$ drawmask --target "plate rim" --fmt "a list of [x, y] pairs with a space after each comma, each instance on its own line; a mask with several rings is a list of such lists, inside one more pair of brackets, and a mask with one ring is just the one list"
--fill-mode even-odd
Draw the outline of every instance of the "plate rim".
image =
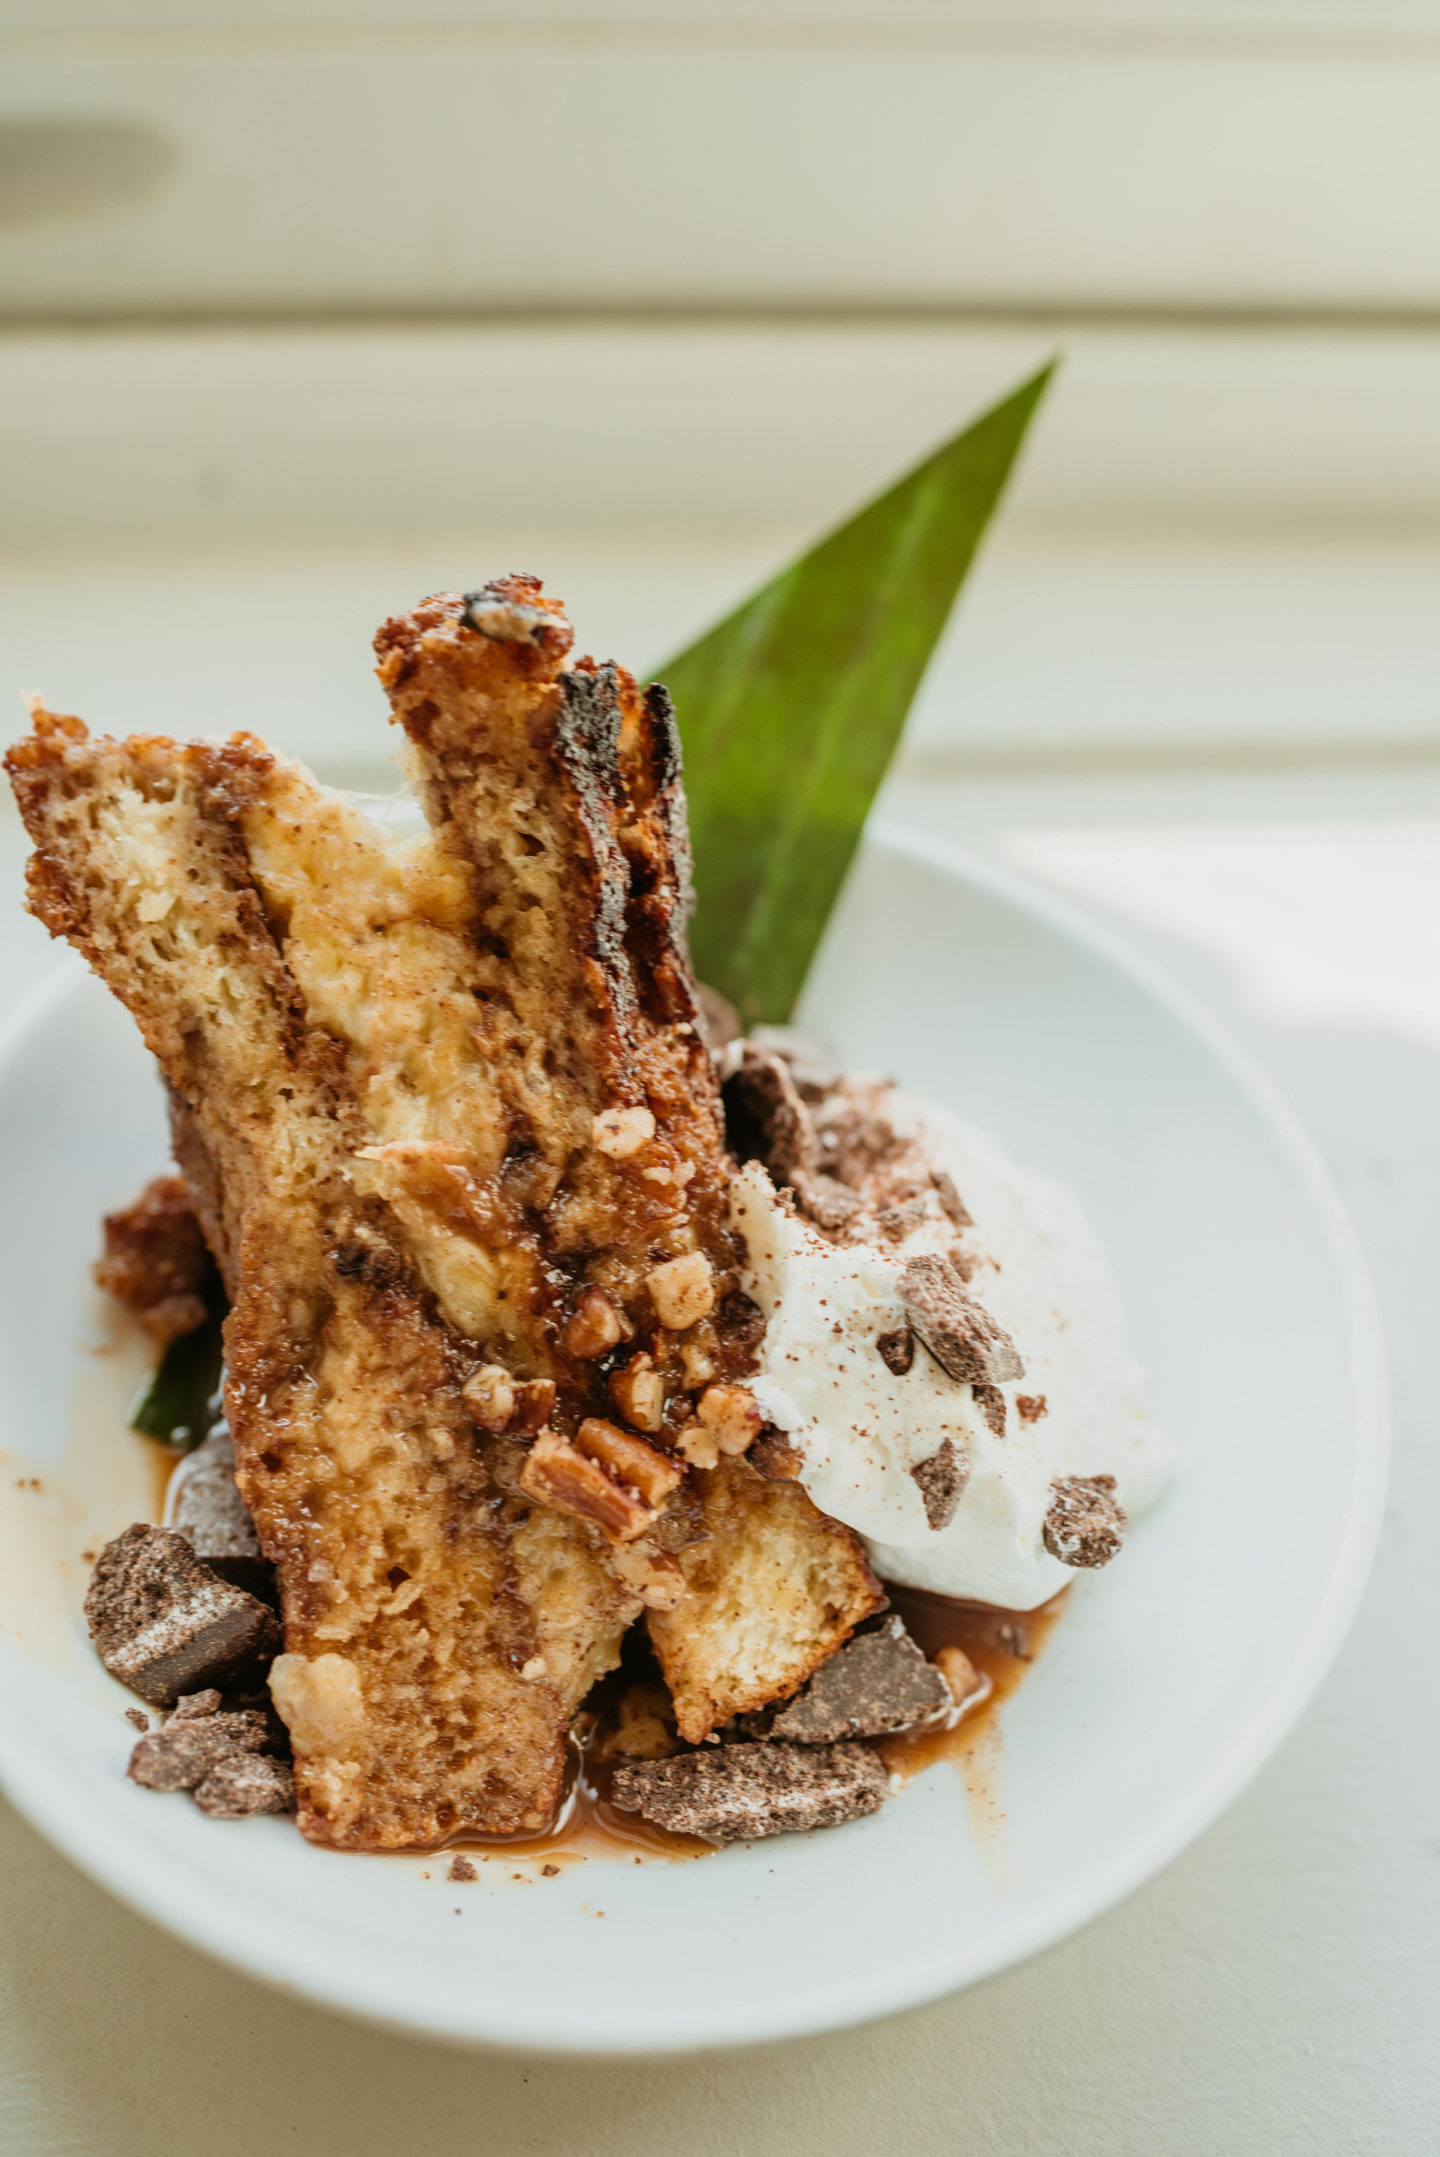
[[[323, 1952], [298, 1963], [288, 1942], [284, 1967], [262, 1927], [133, 1844], [83, 1801], [68, 1802], [66, 1781], [15, 1739], [8, 1703], [0, 1699], [0, 1790], [43, 1839], [117, 1900], [189, 1947], [285, 1994], [391, 2032], [507, 2054], [556, 2059], [674, 2058], [813, 2036], [887, 2018], [995, 1977], [1070, 1937], [1156, 1877], [1225, 1812], [1273, 1755], [1308, 1706], [1339, 1652], [1368, 1580], [1381, 1526], [1388, 1478], [1390, 1401], [1383, 1327], [1354, 1226], [1316, 1148], [1282, 1094], [1218, 1017], [1159, 965], [1074, 901], [978, 849], [938, 839], [890, 818], [868, 825], [862, 849], [920, 866], [1016, 911], [1122, 976], [1202, 1050], [1259, 1118], [1304, 1200], [1340, 1289], [1348, 1323], [1356, 1443], [1345, 1529], [1314, 1619], [1278, 1693], [1257, 1706], [1203, 1778], [1154, 1827], [1069, 1893], [1054, 1897], [989, 1954], [967, 1956], [953, 1940], [916, 1954], [899, 1983], [891, 1970], [880, 1993], [864, 1973], [848, 1972], [805, 1986], [782, 2024], [739, 2001], [718, 2018], [703, 2003], [682, 2001], [666, 2030], [647, 2027], [641, 2042], [621, 2002], [607, 2013], [599, 2002], [565, 2035], [527, 2005], [515, 2012], [494, 1998], [468, 2011], [452, 1992], [409, 1985], [400, 1999]], [[49, 1012], [90, 975], [68, 951], [20, 1000], [0, 1029], [0, 1066], [8, 1065]]]

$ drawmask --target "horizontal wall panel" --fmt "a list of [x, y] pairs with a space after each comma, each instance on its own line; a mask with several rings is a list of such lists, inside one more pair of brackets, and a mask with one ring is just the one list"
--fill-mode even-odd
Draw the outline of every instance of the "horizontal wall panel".
[[921, 29], [891, 36], [698, 39], [390, 30], [371, 39], [221, 35], [210, 41], [11, 38], [0, 85], [0, 305], [11, 314], [225, 310], [1055, 306], [1131, 309], [1440, 309], [1440, 47], [1297, 43], [1246, 48], [928, 35]]
[[0, 336], [0, 547], [86, 544], [90, 535], [202, 545], [251, 532], [330, 536], [452, 528], [735, 531], [818, 528], [895, 474], [1058, 350], [1063, 360], [1034, 432], [1007, 515], [1022, 530], [1226, 529], [1302, 538], [1370, 529], [1403, 538], [1440, 533], [1440, 335], [1118, 333], [1054, 329], [653, 328], [584, 326], [118, 331]]

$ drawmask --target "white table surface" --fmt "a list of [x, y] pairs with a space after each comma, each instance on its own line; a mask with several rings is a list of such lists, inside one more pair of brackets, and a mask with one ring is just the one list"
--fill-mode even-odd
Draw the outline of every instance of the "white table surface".
[[[735, 2151], [1104, 2153], [1110, 2157], [1294, 2151], [1420, 2153], [1440, 2147], [1440, 1831], [1435, 1657], [1440, 1581], [1432, 1545], [1440, 1504], [1433, 1355], [1440, 1284], [1440, 784], [1423, 772], [1375, 781], [1357, 809], [1354, 780], [941, 787], [897, 782], [892, 807], [933, 829], [986, 844], [1087, 898], [1165, 957], [1249, 1041], [1311, 1128], [1354, 1213], [1385, 1305], [1398, 1415], [1393, 1493], [1374, 1579], [1355, 1630], [1321, 1696], [1250, 1793], [1169, 1873], [1076, 1939], [982, 1989], [865, 2031], [738, 2056], [621, 2069], [466, 2056], [356, 2028], [228, 1974], [116, 1906], [0, 1807], [0, 2146], [19, 2157], [244, 2157], [281, 2148], [369, 2157], [584, 2152], [587, 2157], [734, 2157]], [[6, 1003], [49, 962], [44, 937], [14, 909], [21, 836], [5, 809], [0, 994]], [[1205, 1624], [1205, 1583], [1196, 1581], [1195, 1624]]]

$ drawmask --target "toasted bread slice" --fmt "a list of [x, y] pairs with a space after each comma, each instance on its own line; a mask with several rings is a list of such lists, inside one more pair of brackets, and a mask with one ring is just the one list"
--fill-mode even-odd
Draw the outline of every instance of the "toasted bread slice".
[[[527, 1509], [506, 1494], [502, 1439], [483, 1443], [460, 1399], [467, 1355], [425, 1287], [401, 1226], [380, 1200], [355, 1189], [352, 1157], [375, 1134], [365, 1121], [346, 1042], [314, 1020], [285, 955], [286, 940], [248, 852], [278, 846], [286, 815], [308, 810], [312, 831], [349, 814], [258, 746], [90, 741], [78, 723], [37, 714], [35, 735], [14, 752], [11, 766], [37, 851], [30, 876], [34, 907], [51, 927], [71, 936], [134, 1012], [179, 1102], [180, 1152], [234, 1302], [227, 1328], [227, 1399], [241, 1487], [281, 1583], [287, 1649], [273, 1687], [295, 1738], [301, 1827], [314, 1838], [366, 1849], [427, 1845], [463, 1829], [502, 1834], [543, 1828], [561, 1795], [566, 1719], [593, 1676], [608, 1664], [639, 1602], [615, 1580], [599, 1535], [567, 1520], [550, 1527], [564, 1554], [536, 1547]], [[390, 872], [384, 849], [353, 821], [351, 890], [358, 909]], [[439, 896], [420, 870], [411, 898], [422, 921]]]
[[819, 1513], [798, 1483], [763, 1479], [742, 1459], [722, 1460], [715, 1470], [698, 1474], [707, 1537], [681, 1553], [688, 1591], [672, 1612], [651, 1612], [648, 1626], [671, 1692], [680, 1736], [695, 1744], [733, 1717], [790, 1696], [848, 1637], [854, 1626], [886, 1601], [857, 1536]]
[[[613, 1410], [610, 1380], [619, 1358], [643, 1351], [664, 1382], [660, 1449], [691, 1416], [696, 1385], [747, 1368], [755, 1315], [735, 1293], [721, 1122], [683, 941], [688, 882], [678, 750], [667, 700], [614, 668], [565, 667], [569, 626], [532, 580], [508, 579], [467, 600], [445, 595], [384, 626], [376, 645], [432, 831], [398, 844], [250, 736], [219, 743], [91, 739], [81, 722], [44, 713], [7, 761], [36, 850], [29, 872], [31, 910], [80, 949], [134, 1014], [170, 1085], [175, 1152], [229, 1290], [227, 1403], [241, 1487], [280, 1579], [286, 1642], [273, 1687], [295, 1741], [300, 1824], [311, 1837], [361, 1849], [428, 1845], [463, 1830], [503, 1835], [542, 1827], [560, 1796], [566, 1722], [641, 1607], [643, 1571], [590, 1521], [532, 1503], [524, 1482], [531, 1423], [492, 1412], [513, 1378], [544, 1402], [562, 1439]], [[695, 1578], [668, 1631], [694, 1700], [755, 1706], [791, 1691], [874, 1601], [859, 1549], [793, 1490], [748, 1477], [745, 1503], [680, 1493], [654, 1539]], [[733, 1643], [744, 1673], [725, 1679], [724, 1581], [812, 1583], [794, 1640], [784, 1618]], [[728, 1553], [718, 1571], [682, 1547], [698, 1531]], [[680, 1265], [687, 1295], [661, 1292]]]

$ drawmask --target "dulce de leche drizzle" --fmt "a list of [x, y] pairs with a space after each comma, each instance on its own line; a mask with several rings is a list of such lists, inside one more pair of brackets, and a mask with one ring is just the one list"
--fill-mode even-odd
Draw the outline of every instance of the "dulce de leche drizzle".
[[923, 1652], [933, 1660], [946, 1648], [958, 1648], [974, 1668], [981, 1684], [945, 1723], [876, 1741], [887, 1767], [907, 1781], [939, 1761], [948, 1759], [964, 1772], [978, 1749], [998, 1739], [998, 1707], [1015, 1692], [1046, 1642], [1065, 1605], [1068, 1588], [1034, 1611], [1020, 1612], [885, 1583], [890, 1602]]
[[[932, 1659], [947, 1647], [961, 1649], [982, 1683], [942, 1725], [874, 1741], [888, 1769], [907, 1781], [939, 1761], [950, 1761], [968, 1775], [983, 1748], [998, 1738], [997, 1707], [1018, 1688], [1064, 1607], [1065, 1591], [1034, 1612], [1018, 1612], [886, 1584], [886, 1593], [918, 1645]], [[594, 1702], [596, 1730], [583, 1749], [577, 1747], [569, 1792], [553, 1827], [538, 1837], [501, 1841], [466, 1835], [451, 1845], [490, 1860], [521, 1860], [562, 1865], [592, 1858], [615, 1860], [688, 1859], [713, 1854], [715, 1846], [698, 1838], [674, 1834], [615, 1807], [608, 1796], [614, 1763], [595, 1757], [604, 1750], [610, 1680]]]

